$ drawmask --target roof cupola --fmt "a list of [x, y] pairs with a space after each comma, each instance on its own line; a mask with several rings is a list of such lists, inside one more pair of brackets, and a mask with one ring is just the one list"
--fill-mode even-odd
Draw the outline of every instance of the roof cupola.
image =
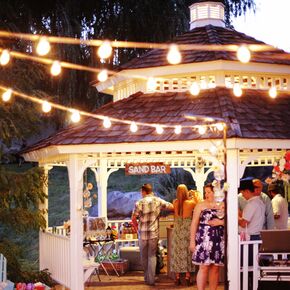
[[211, 0], [213, 1], [205, 0], [200, 0], [193, 4], [189, 7], [190, 11], [190, 30], [194, 29], [194, 28], [203, 26], [211, 24], [212, 25], [216, 26], [225, 27], [224, 16], [224, 12], [225, 8], [223, 0]]

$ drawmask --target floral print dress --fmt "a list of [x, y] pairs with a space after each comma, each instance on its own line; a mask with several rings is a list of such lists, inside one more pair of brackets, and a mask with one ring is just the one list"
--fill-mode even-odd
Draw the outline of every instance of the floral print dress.
[[224, 258], [224, 226], [212, 226], [208, 225], [208, 221], [217, 218], [217, 209], [206, 209], [201, 212], [200, 217], [199, 225], [196, 234], [196, 246], [192, 258], [192, 262], [197, 265], [205, 264], [206, 265], [213, 264], [222, 266]]

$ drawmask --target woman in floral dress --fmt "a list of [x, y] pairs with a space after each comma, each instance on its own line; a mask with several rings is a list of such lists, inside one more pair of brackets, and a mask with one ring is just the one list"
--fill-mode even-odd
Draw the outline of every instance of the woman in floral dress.
[[224, 204], [217, 204], [214, 199], [213, 184], [207, 184], [204, 188], [205, 200], [197, 205], [195, 208], [191, 225], [190, 240], [190, 250], [193, 252], [192, 259], [193, 264], [199, 265], [199, 270], [197, 276], [197, 286], [198, 290], [205, 290], [207, 279], [209, 273], [209, 286], [210, 290], [214, 290], [217, 289], [219, 272], [219, 266], [223, 266], [224, 254], [224, 219], [218, 218], [218, 214], [221, 210]]
[[191, 253], [189, 248], [190, 236], [190, 229], [192, 218], [192, 213], [195, 206], [197, 202], [197, 199], [189, 198], [188, 191], [186, 185], [182, 184], [177, 187], [176, 199], [173, 201], [174, 213], [174, 225], [172, 241], [171, 264], [171, 271], [175, 272], [176, 277], [175, 281], [176, 285], [181, 285], [180, 273], [186, 273], [185, 276], [186, 282], [189, 287], [190, 283], [190, 272], [194, 272], [194, 267], [191, 260]]

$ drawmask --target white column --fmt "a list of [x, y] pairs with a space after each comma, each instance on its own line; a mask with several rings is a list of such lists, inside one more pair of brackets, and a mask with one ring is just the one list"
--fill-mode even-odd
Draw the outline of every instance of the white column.
[[70, 155], [69, 160], [67, 163], [69, 179], [70, 193], [70, 221], [71, 225], [70, 232], [70, 260], [71, 258], [70, 266], [70, 290], [84, 290], [83, 275], [83, 263], [82, 265], [83, 255], [82, 253], [83, 249], [83, 231], [82, 208], [83, 198], [82, 194], [83, 186], [83, 177], [84, 167], [82, 163], [78, 158], [77, 155]]
[[49, 172], [53, 167], [53, 166], [45, 164], [44, 166], [43, 164], [44, 173], [46, 181], [44, 187], [44, 191], [47, 196], [42, 204], [42, 202], [39, 203], [39, 209], [44, 211], [44, 215], [43, 213], [46, 223], [46, 230], [48, 227], [48, 176]]
[[228, 270], [229, 290], [238, 290], [240, 286], [240, 271], [239, 250], [238, 227], [238, 194], [237, 190], [239, 186], [239, 149], [227, 149], [227, 180], [229, 187], [227, 198], [227, 219], [228, 223], [227, 228], [228, 244], [227, 253], [228, 265]]

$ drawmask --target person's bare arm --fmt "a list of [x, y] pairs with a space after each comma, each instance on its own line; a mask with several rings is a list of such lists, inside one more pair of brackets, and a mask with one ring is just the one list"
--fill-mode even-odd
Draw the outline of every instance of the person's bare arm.
[[194, 251], [196, 245], [195, 242], [195, 238], [197, 229], [199, 222], [200, 215], [202, 208], [202, 204], [200, 203], [198, 204], [197, 204], [193, 212], [193, 216], [190, 229], [190, 244], [189, 249], [190, 247], [191, 252], [195, 252]]
[[207, 223], [211, 226], [224, 226], [224, 219], [223, 219], [216, 218], [211, 220]]
[[243, 227], [244, 229], [249, 223], [249, 222], [243, 218], [239, 217], [238, 222], [239, 226]]

